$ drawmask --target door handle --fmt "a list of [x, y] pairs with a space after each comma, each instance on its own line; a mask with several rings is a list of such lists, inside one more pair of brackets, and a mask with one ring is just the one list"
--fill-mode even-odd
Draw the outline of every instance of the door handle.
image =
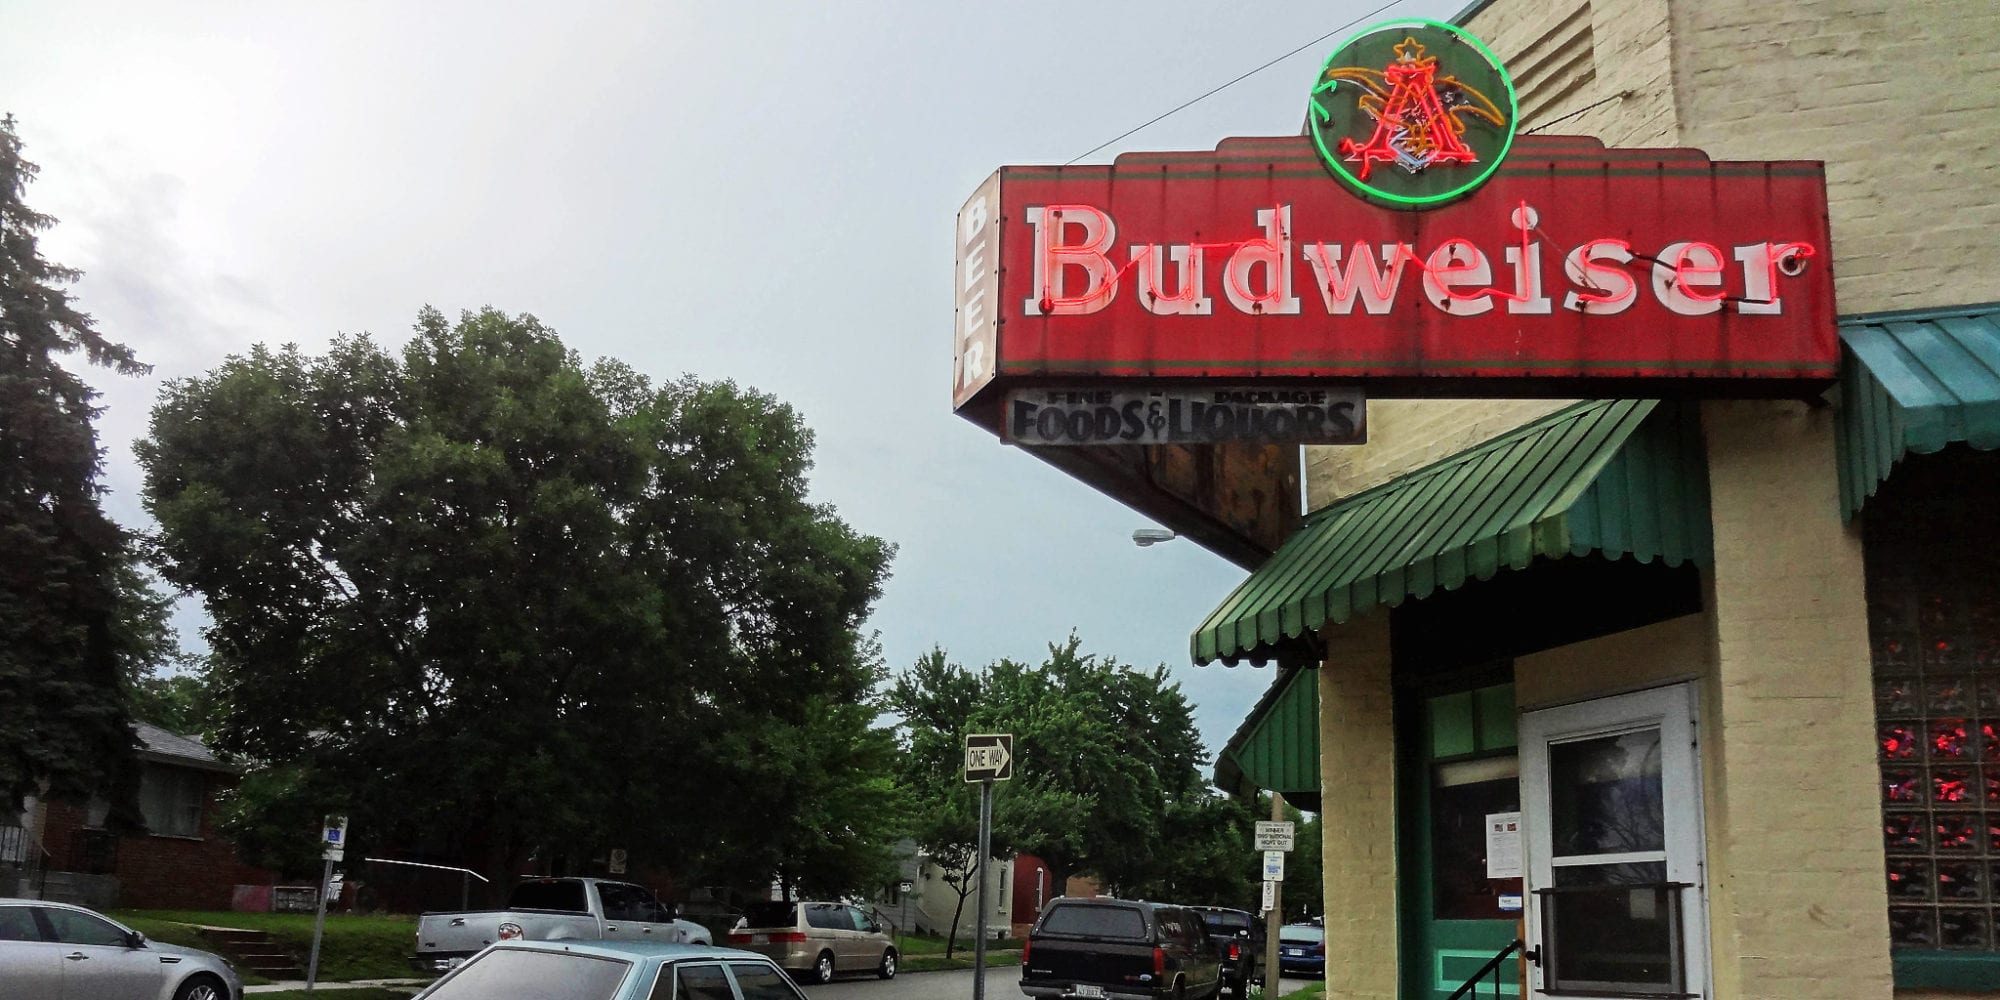
[[608, 932], [615, 932], [619, 929], [614, 925], [607, 925], [604, 929]]
[[64, 957], [71, 961], [85, 961], [89, 959], [89, 956], [79, 951], [76, 951]]
[[642, 933], [649, 934], [653, 933], [653, 928], [649, 926], [642, 928]]

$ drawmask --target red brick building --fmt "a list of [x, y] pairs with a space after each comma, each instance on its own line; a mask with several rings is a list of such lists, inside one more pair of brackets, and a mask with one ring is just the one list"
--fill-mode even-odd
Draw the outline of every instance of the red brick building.
[[122, 836], [103, 828], [109, 804], [99, 798], [85, 805], [42, 801], [30, 807], [26, 819], [27, 841], [39, 844], [42, 872], [38, 882], [19, 887], [52, 898], [72, 898], [89, 905], [169, 909], [228, 910], [239, 885], [270, 887], [274, 873], [241, 862], [234, 847], [216, 831], [219, 793], [236, 786], [239, 772], [198, 741], [143, 723], [135, 724], [141, 772], [139, 807], [148, 832]]

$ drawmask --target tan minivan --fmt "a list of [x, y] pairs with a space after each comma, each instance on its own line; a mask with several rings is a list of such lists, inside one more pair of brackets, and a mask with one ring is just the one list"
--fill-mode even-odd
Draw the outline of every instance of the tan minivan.
[[826, 984], [838, 973], [872, 971], [885, 980], [896, 976], [898, 957], [894, 941], [872, 914], [856, 906], [838, 903], [770, 901], [750, 904], [727, 938], [729, 945], [765, 955], [804, 981]]

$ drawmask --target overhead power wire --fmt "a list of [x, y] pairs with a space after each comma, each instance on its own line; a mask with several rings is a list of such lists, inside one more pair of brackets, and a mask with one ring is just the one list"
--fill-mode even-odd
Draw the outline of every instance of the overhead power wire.
[[1225, 90], [1281, 62], [1324, 42], [1338, 34], [1399, 4], [1404, 0], [1391, 0], [1371, 11], [1342, 24], [1317, 37], [1242, 74], [1066, 161], [1064, 166], [1071, 165]]
[[1627, 98], [1633, 93], [1629, 90], [1616, 93], [1592, 103], [1582, 108], [1523, 131], [1522, 134], [1534, 134], [1542, 130], [1576, 117], [1609, 103]]

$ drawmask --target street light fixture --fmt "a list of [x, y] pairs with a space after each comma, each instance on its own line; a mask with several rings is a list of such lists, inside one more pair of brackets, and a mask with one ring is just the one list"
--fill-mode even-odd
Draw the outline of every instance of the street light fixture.
[[1170, 541], [1175, 539], [1178, 535], [1173, 531], [1168, 529], [1154, 528], [1143, 528], [1135, 530], [1132, 534], [1132, 540], [1138, 547], [1146, 547], [1156, 544]]

